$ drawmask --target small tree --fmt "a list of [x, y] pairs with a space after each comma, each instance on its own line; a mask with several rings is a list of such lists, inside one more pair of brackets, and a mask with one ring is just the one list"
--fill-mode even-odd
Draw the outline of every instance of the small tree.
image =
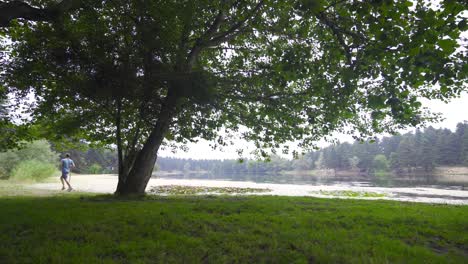
[[465, 132], [462, 138], [462, 147], [461, 156], [462, 164], [465, 164], [463, 165], [468, 166], [468, 129], [465, 129]]
[[104, 171], [103, 170], [102, 166], [96, 163], [93, 164], [87, 169], [88, 173], [93, 174], [100, 174]]
[[402, 169], [401, 168], [400, 160], [397, 153], [393, 152], [391, 152], [390, 157], [390, 162], [389, 160], [390, 168], [393, 170], [397, 172], [398, 172]]
[[374, 157], [372, 164], [372, 168], [374, 172], [387, 172], [389, 168], [389, 164], [387, 159], [384, 154], [379, 154]]
[[321, 151], [318, 158], [315, 162], [315, 168], [320, 170], [325, 168], [325, 164], [323, 151]]
[[191, 170], [191, 164], [188, 162], [186, 162], [183, 167], [183, 169], [186, 173], [187, 172]]
[[349, 163], [351, 167], [351, 169], [355, 170], [358, 169], [358, 165], [360, 161], [358, 157], [356, 156], [351, 157], [353, 158], [349, 158]]

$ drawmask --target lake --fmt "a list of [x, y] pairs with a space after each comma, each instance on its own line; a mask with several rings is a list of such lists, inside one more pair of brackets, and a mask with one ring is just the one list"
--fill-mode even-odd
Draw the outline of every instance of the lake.
[[377, 187], [427, 187], [443, 189], [459, 190], [463, 190], [468, 187], [468, 175], [445, 176], [425, 175], [416, 177], [412, 175], [390, 176], [375, 176], [357, 175], [334, 177], [336, 176], [316, 176], [297, 173], [297, 174], [230, 174], [198, 173], [194, 172], [190, 173], [154, 173], [154, 178], [175, 179], [208, 180], [241, 181], [259, 183], [290, 184], [299, 185], [343, 185]]
[[[425, 175], [416, 177], [412, 175], [402, 175], [397, 177], [391, 176], [366, 176], [360, 175], [336, 177], [330, 176], [323, 177], [301, 174], [224, 174], [202, 173], [184, 173], [163, 174], [159, 176], [155, 173], [154, 178], [172, 183], [172, 181], [177, 181], [186, 185], [198, 185], [198, 183], [224, 183], [225, 186], [227, 182], [237, 183], [232, 186], [238, 187], [240, 186], [257, 188], [261, 186], [275, 190], [269, 194], [328, 197], [347, 198], [350, 197], [341, 197], [339, 192], [348, 191], [366, 193], [381, 193], [386, 195], [379, 198], [405, 201], [426, 202], [458, 204], [468, 204], [468, 175], [444, 176]], [[338, 192], [337, 195], [330, 195], [330, 192]], [[220, 186], [224, 184], [214, 184], [213, 186]]]
[[[461, 204], [468, 205], [468, 192], [466, 184], [462, 182], [467, 176], [463, 175], [453, 179], [445, 177], [429, 177], [425, 179], [406, 177], [395, 178], [383, 177], [378, 178], [364, 177], [348, 177], [344, 178], [328, 177], [316, 177], [305, 175], [217, 175], [206, 173], [190, 174], [165, 174], [151, 178], [148, 184], [147, 190], [156, 186], [172, 185], [191, 186], [222, 187], [253, 188], [271, 189], [271, 192], [257, 193], [251, 193], [255, 195], [311, 196], [325, 198], [334, 198], [379, 199], [431, 203]], [[72, 175], [72, 186], [78, 191], [105, 193], [113, 193], [117, 184], [117, 175]], [[59, 190], [61, 185], [57, 177], [55, 182], [34, 184], [32, 188]], [[350, 197], [350, 193], [355, 197]]]

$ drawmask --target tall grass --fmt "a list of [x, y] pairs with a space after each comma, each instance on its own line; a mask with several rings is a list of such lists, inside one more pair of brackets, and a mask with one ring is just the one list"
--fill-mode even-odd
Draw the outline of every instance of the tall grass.
[[10, 179], [14, 181], [42, 181], [52, 176], [57, 173], [57, 168], [52, 164], [36, 160], [28, 160], [20, 162], [16, 167], [12, 170]]

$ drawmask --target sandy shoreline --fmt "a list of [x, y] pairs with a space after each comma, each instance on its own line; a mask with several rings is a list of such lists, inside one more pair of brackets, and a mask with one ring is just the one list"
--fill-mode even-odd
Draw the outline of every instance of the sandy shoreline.
[[[355, 199], [367, 199], [372, 200], [379, 199], [403, 201], [430, 203], [455, 204], [459, 204], [468, 205], [468, 191], [464, 190], [454, 190], [431, 188], [398, 188], [376, 187], [341, 185], [302, 185], [261, 183], [234, 181], [212, 180], [197, 180], [177, 179], [151, 178], [147, 188], [148, 191], [151, 187], [166, 185], [200, 186], [213, 187], [263, 188], [272, 190], [271, 192], [259, 193], [252, 193], [256, 195], [302, 196], [306, 196], [328, 198], [351, 198], [323, 195], [319, 192], [347, 191], [380, 193], [385, 194], [385, 197], [358, 197]], [[71, 182], [75, 190], [84, 192], [103, 193], [113, 193], [117, 184], [117, 175], [72, 175]], [[39, 183], [31, 185], [32, 188], [47, 190], [59, 190], [61, 187], [58, 177], [56, 182]]]

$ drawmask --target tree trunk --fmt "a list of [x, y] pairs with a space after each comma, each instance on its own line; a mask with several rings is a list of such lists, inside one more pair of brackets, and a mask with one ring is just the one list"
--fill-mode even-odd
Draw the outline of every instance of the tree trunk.
[[136, 159], [136, 153], [132, 152], [124, 158], [121, 162], [119, 160], [119, 177], [118, 184], [116, 189], [115, 194], [120, 194], [122, 191], [125, 185], [125, 183], [130, 171], [134, 164]]
[[[119, 177], [119, 181], [117, 189], [115, 193], [119, 195], [144, 194], [148, 182], [152, 175], [153, 170], [157, 157], [157, 153], [169, 128], [171, 120], [174, 115], [177, 98], [173, 93], [169, 93], [166, 99], [166, 101], [155, 126], [141, 150], [136, 155], [133, 165], [127, 175], [122, 175], [125, 177]], [[124, 182], [120, 181], [125, 178]]]
[[118, 185], [115, 193], [119, 193], [123, 186], [123, 183], [125, 183], [128, 173], [124, 173], [124, 168], [123, 163], [124, 165], [123, 152], [122, 146], [121, 129], [121, 106], [122, 100], [120, 97], [117, 102], [117, 106], [116, 121], [115, 119], [116, 125], [116, 139], [117, 143], [118, 159]]

